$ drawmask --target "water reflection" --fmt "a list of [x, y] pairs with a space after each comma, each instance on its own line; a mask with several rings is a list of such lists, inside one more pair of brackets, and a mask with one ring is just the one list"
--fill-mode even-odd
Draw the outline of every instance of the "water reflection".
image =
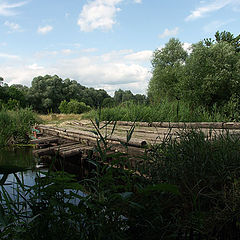
[[[38, 164], [38, 159], [33, 156], [32, 152], [32, 148], [28, 147], [22, 147], [22, 148], [0, 149], [0, 177], [1, 185], [5, 184], [4, 185], [5, 188], [10, 195], [14, 194], [14, 192], [16, 188], [16, 180], [17, 182], [15, 175], [11, 173], [16, 173], [16, 174], [23, 184], [29, 186], [33, 186], [35, 183], [36, 175], [37, 177], [36, 167]], [[22, 169], [24, 169], [24, 171], [22, 172], [18, 172]]]
[[0, 166], [16, 166], [31, 169], [35, 166], [38, 161], [33, 155], [32, 152], [32, 148], [28, 147], [23, 147], [19, 148], [3, 149], [0, 149]]

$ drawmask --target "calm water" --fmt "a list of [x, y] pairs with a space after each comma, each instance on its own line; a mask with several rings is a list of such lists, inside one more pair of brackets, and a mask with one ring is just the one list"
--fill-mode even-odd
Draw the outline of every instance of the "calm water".
[[[21, 167], [27, 169], [25, 171], [16, 173], [19, 178], [24, 185], [31, 186], [35, 185], [35, 179], [40, 176], [44, 176], [39, 172], [39, 169], [35, 166], [39, 166], [37, 158], [33, 156], [32, 152], [32, 148], [18, 148], [16, 149], [0, 149], [0, 181], [5, 178], [4, 177], [4, 176], [8, 176], [7, 177], [6, 181], [4, 181], [4, 189], [9, 193], [12, 198], [16, 197], [17, 192], [16, 189], [18, 184], [17, 183], [16, 177], [12, 174], [8, 174], [4, 173], [7, 169], [12, 169], [16, 167]], [[77, 204], [79, 201], [79, 199], [74, 200], [74, 199], [70, 201]], [[77, 193], [81, 195], [81, 196], [85, 196], [85, 194], [78, 190]], [[47, 171], [46, 167], [45, 169], [41, 169], [41, 172]], [[71, 190], [69, 189], [65, 189], [66, 193], [67, 193]], [[2, 189], [0, 187], [0, 193]]]
[[36, 165], [37, 161], [36, 157], [35, 159], [32, 153], [32, 148], [28, 147], [23, 148], [22, 146], [22, 148], [8, 149], [0, 149], [0, 166], [16, 166], [21, 167], [32, 168]]
[[[10, 171], [14, 168], [16, 167], [20, 167], [26, 169], [26, 170], [21, 173], [17, 173], [17, 174], [21, 180], [22, 179], [26, 185], [30, 185], [30, 186], [35, 184], [36, 170], [36, 166], [38, 162], [38, 159], [33, 156], [32, 152], [32, 148], [26, 147], [25, 148], [5, 149], [0, 149], [0, 180], [4, 177], [5, 170]], [[5, 183], [5, 185], [8, 190], [8, 192], [11, 192], [12, 187], [11, 186], [16, 180], [13, 174], [8, 174]]]

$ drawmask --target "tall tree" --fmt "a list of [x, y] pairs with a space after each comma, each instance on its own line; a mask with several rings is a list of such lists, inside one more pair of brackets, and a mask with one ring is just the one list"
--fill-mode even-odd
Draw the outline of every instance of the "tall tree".
[[148, 95], [150, 99], [156, 101], [160, 101], [162, 97], [167, 97], [171, 99], [179, 96], [178, 89], [177, 85], [179, 81], [179, 76], [180, 76], [186, 59], [188, 55], [186, 51], [183, 48], [183, 44], [177, 39], [171, 38], [164, 48], [155, 50], [153, 56], [152, 62], [153, 72], [152, 78], [150, 80], [148, 88]]
[[214, 40], [210, 38], [204, 39], [204, 42], [206, 46], [210, 46], [215, 43], [226, 42], [232, 45], [234, 48], [236, 52], [240, 52], [240, 33], [238, 36], [234, 37], [235, 36], [231, 33], [226, 31], [221, 32], [217, 31], [215, 35], [215, 39]]

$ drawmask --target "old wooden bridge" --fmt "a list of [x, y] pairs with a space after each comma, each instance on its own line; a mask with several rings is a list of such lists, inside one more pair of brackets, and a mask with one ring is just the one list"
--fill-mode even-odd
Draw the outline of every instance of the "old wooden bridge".
[[[150, 123], [142, 122], [132, 123], [134, 122], [124, 122], [120, 121], [116, 123], [111, 122], [111, 123], [102, 122], [97, 130], [94, 126], [93, 123], [87, 120], [83, 120], [79, 121], [70, 121], [55, 125], [40, 125], [36, 127], [41, 131], [42, 136], [31, 142], [37, 144], [37, 149], [33, 151], [38, 157], [54, 156], [58, 156], [67, 161], [74, 169], [74, 165], [82, 165], [84, 160], [85, 159], [95, 154], [94, 149], [96, 146], [97, 140], [103, 137], [105, 142], [110, 146], [109, 153], [120, 152], [124, 154], [128, 154], [131, 159], [140, 159], [149, 147], [155, 144], [161, 143], [165, 139], [170, 137], [175, 138], [179, 136], [179, 132], [189, 129], [197, 129], [202, 131], [206, 137], [213, 136], [220, 134], [224, 134], [227, 132], [231, 135], [240, 135], [240, 123], [215, 123], [211, 122], [201, 123], [182, 123], [154, 122]], [[130, 140], [126, 137], [130, 135], [131, 130], [132, 134]]]

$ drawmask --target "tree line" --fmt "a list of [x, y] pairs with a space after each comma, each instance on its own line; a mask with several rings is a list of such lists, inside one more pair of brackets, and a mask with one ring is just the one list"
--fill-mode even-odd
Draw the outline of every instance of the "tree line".
[[30, 88], [19, 84], [8, 86], [0, 77], [0, 107], [11, 109], [18, 107], [29, 107], [40, 113], [57, 112], [70, 113], [79, 113], [94, 108], [112, 107], [117, 106], [122, 103], [130, 101], [137, 104], [160, 104], [167, 101], [170, 103], [175, 101], [188, 103], [193, 110], [197, 107], [202, 107], [208, 111], [219, 109], [226, 115], [235, 120], [240, 118], [240, 35], [235, 37], [232, 33], [224, 31], [225, 32], [216, 32], [214, 39], [208, 38], [193, 44], [190, 49], [185, 50], [181, 41], [175, 38], [171, 38], [163, 48], [155, 50], [152, 57], [152, 78], [150, 79], [147, 91], [147, 96], [140, 94], [135, 95], [129, 90], [116, 90], [112, 98], [103, 88], [98, 90], [83, 86], [75, 80], [71, 80], [68, 78], [64, 80], [56, 75], [52, 76], [48, 75], [35, 77], [32, 81]]
[[149, 83], [148, 90], [148, 96], [152, 102], [157, 103], [166, 98], [170, 101], [180, 100], [190, 103], [193, 109], [196, 107], [201, 106], [209, 110], [216, 108], [222, 108], [227, 112], [240, 112], [239, 98], [240, 96], [240, 34], [236, 38], [231, 32], [221, 32], [217, 31], [214, 39], [209, 38], [192, 45], [188, 51], [184, 50], [183, 45], [178, 39], [171, 38], [164, 48], [155, 50], [152, 59], [152, 77]]
[[96, 90], [96, 89], [83, 86], [75, 80], [71, 80], [68, 78], [64, 80], [56, 75], [53, 76], [48, 75], [44, 76], [39, 76], [34, 78], [31, 83], [31, 87], [24, 86], [20, 84], [16, 84], [9, 86], [5, 83], [3, 78], [0, 78], [0, 109], [4, 107], [5, 108], [10, 109], [30, 107], [34, 110], [40, 113], [46, 113], [51, 112], [56, 113], [60, 112], [65, 113], [79, 113], [90, 110], [91, 108], [108, 107], [115, 106], [123, 102], [129, 101], [133, 101], [137, 103], [144, 103], [147, 99], [145, 95], [138, 94], [134, 95], [131, 91], [127, 90], [125, 91], [120, 89], [115, 92], [114, 97], [111, 97], [105, 90], [101, 89]]

